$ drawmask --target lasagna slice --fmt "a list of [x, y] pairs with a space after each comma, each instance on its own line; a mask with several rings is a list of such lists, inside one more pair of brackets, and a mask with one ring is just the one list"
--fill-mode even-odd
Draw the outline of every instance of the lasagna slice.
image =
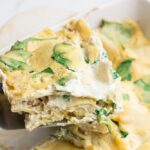
[[118, 99], [116, 99], [116, 86], [120, 76], [112, 69], [111, 63], [108, 58], [106, 52], [103, 48], [99, 37], [95, 31], [92, 31], [88, 24], [82, 20], [77, 20], [69, 23], [58, 32], [54, 32], [50, 29], [46, 29], [39, 33], [22, 41], [17, 41], [7, 52], [0, 56], [0, 72], [2, 76], [2, 81], [4, 93], [6, 94], [11, 104], [13, 112], [21, 112], [26, 113], [26, 128], [30, 130], [42, 125], [48, 125], [55, 124], [62, 121], [66, 123], [62, 125], [69, 124], [91, 122], [97, 120], [95, 111], [102, 108], [107, 109], [109, 115], [114, 112], [117, 107], [116, 107]]

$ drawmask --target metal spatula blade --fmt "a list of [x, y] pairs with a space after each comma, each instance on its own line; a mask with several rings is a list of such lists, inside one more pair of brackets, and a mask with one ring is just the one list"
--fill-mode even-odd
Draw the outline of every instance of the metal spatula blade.
[[11, 129], [21, 129], [25, 128], [24, 123], [24, 115], [20, 115], [17, 113], [15, 113], [11, 112], [11, 107], [6, 97], [2, 94], [0, 94], [0, 124], [1, 128], [10, 130]]

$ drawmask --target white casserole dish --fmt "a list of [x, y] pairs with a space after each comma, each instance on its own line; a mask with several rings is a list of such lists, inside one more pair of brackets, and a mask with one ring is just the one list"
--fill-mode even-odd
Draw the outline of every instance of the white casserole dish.
[[[126, 19], [132, 19], [140, 24], [146, 35], [150, 37], [150, 1], [146, 0], [113, 0], [109, 1], [110, 0], [103, 2], [98, 6], [90, 11], [86, 12], [84, 12], [61, 22], [57, 25], [53, 27], [53, 28], [57, 30], [59, 28], [69, 20], [78, 18], [82, 17], [83, 18], [94, 28], [98, 27], [100, 24], [101, 19], [119, 20]], [[41, 140], [48, 135], [47, 132], [51, 132], [53, 131], [48, 129], [42, 130], [40, 128], [38, 132], [38, 130], [31, 132], [33, 133], [29, 133], [26, 131], [0, 131], [0, 150], [5, 148], [1, 148], [1, 141], [7, 141], [3, 144], [6, 144], [6, 147], [13, 147], [9, 149], [19, 150], [21, 149], [23, 150], [27, 150], [32, 146], [35, 144], [35, 139], [33, 141], [33, 137], [37, 139], [36, 142]], [[34, 34], [35, 31], [31, 33], [25, 36], [26, 37], [30, 36], [30, 35]], [[6, 48], [2, 49], [6, 51]], [[23, 137], [22, 133], [23, 134], [25, 135]], [[8, 47], [10, 46], [9, 44]]]

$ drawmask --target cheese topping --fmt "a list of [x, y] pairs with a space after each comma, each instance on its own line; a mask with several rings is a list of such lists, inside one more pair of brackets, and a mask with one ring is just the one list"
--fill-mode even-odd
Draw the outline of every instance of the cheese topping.
[[[3, 89], [7, 95], [12, 102], [12, 103], [16, 103], [21, 100], [27, 100], [30, 98], [37, 98], [49, 95], [53, 95], [55, 91], [60, 91], [67, 92], [71, 93], [71, 95], [79, 97], [89, 97], [97, 99], [106, 99], [109, 93], [115, 90], [115, 86], [116, 82], [112, 77], [112, 69], [111, 64], [109, 60], [102, 55], [106, 53], [102, 46], [99, 38], [96, 32], [92, 31], [88, 25], [84, 21], [80, 20], [75, 22], [74, 21], [73, 31], [74, 33], [70, 33], [69, 28], [65, 28], [61, 31], [57, 33], [54, 33], [50, 30], [45, 30], [38, 34], [33, 37], [28, 38], [22, 41], [18, 41], [12, 46], [10, 51], [1, 56], [0, 57], [0, 67], [6, 77], [6, 85], [7, 89]], [[78, 39], [78, 43], [70, 39], [63, 33], [64, 31], [71, 35], [76, 39]], [[67, 25], [70, 26], [71, 23]]]

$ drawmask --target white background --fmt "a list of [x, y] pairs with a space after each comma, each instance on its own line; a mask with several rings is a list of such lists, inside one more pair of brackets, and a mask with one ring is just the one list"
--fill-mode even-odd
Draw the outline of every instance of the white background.
[[48, 5], [54, 8], [58, 8], [62, 10], [69, 10], [77, 12], [86, 9], [91, 8], [97, 5], [101, 0], [0, 0], [0, 26], [10, 18], [15, 15], [25, 10], [41, 6], [46, 6]]

